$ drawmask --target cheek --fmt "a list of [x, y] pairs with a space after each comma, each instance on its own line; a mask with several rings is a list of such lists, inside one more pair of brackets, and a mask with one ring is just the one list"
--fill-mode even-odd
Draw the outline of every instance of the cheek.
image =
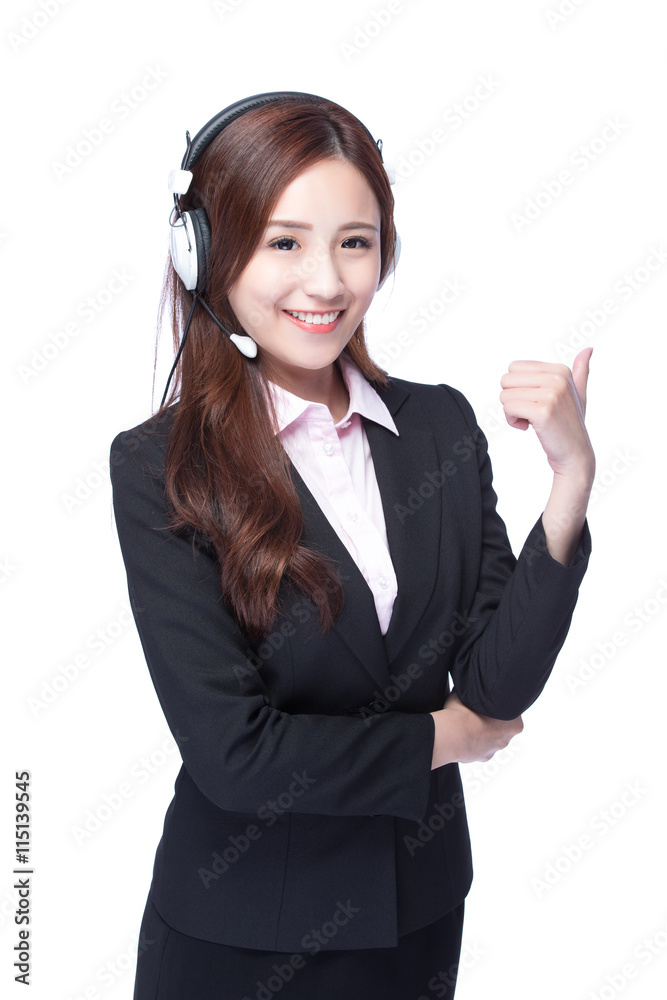
[[270, 306], [266, 295], [260, 293], [263, 283], [255, 280], [252, 275], [244, 274], [229, 293], [229, 301], [232, 309], [247, 332], [251, 333], [253, 328], [260, 326], [264, 321]]
[[381, 262], [379, 248], [372, 255], [368, 254], [363, 261], [356, 262], [355, 267], [349, 271], [348, 275], [349, 281], [349, 285], [358, 297], [362, 298], [369, 294], [373, 294], [377, 286], [381, 269]]
[[349, 285], [350, 289], [359, 303], [363, 303], [365, 308], [368, 308], [374, 297], [378, 287], [380, 270], [379, 266], [371, 265], [355, 275], [354, 282]]
[[274, 318], [280, 310], [280, 303], [287, 297], [294, 287], [294, 275], [286, 272], [286, 268], [277, 262], [272, 266], [266, 263], [260, 268], [254, 269], [252, 273], [248, 273], [239, 287], [239, 299], [243, 306], [247, 322], [258, 327]]

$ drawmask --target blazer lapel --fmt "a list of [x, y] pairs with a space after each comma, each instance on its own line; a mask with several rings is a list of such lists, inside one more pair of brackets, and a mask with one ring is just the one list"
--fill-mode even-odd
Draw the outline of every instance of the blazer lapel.
[[303, 544], [332, 558], [342, 576], [346, 595], [344, 609], [334, 628], [382, 690], [389, 682], [390, 666], [415, 628], [433, 591], [437, 577], [443, 488], [436, 485], [440, 461], [432, 433], [400, 411], [409, 393], [394, 382], [382, 397], [396, 423], [399, 435], [369, 420], [364, 421], [382, 501], [389, 547], [398, 582], [398, 591], [387, 633], [382, 636], [372, 593], [354, 560], [321, 510], [294, 466], [290, 462], [293, 481], [304, 513]]
[[431, 432], [413, 423], [401, 408], [410, 393], [393, 382], [389, 390], [381, 394], [399, 430], [399, 436], [372, 421], [364, 421], [383, 504], [389, 547], [398, 582], [398, 591], [389, 627], [384, 638], [389, 664], [394, 660], [415, 628], [433, 591], [438, 571], [443, 490], [438, 484], [438, 471], [441, 463]]
[[356, 563], [320, 508], [295, 467], [290, 462], [292, 478], [300, 500], [304, 516], [304, 529], [301, 541], [305, 546], [326, 555], [334, 561], [342, 578], [345, 592], [345, 601], [343, 610], [334, 627], [345, 643], [377, 684], [384, 688], [390, 679], [385, 648], [372, 593]]

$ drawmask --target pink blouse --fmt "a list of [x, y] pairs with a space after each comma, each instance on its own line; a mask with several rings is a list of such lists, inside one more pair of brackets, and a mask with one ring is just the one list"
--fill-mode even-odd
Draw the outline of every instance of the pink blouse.
[[326, 405], [305, 400], [270, 382], [275, 404], [279, 432], [286, 452], [316, 501], [354, 560], [372, 592], [382, 633], [387, 632], [397, 591], [397, 581], [388, 546], [383, 509], [371, 454], [361, 417], [372, 420], [398, 435], [398, 431], [386, 406], [352, 361], [342, 353], [337, 361], [349, 392], [350, 404], [346, 414], [336, 425]]

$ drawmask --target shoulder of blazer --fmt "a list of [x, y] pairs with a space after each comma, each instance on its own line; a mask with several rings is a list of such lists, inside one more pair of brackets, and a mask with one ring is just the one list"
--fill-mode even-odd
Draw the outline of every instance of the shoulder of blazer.
[[462, 418], [467, 429], [475, 434], [476, 439], [480, 432], [473, 408], [461, 391], [445, 383], [434, 384], [409, 381], [389, 376], [389, 387], [376, 389], [392, 416], [400, 415], [406, 403], [411, 402], [417, 405], [409, 408], [413, 419], [418, 412], [426, 426], [441, 428], [443, 417], [459, 426]]
[[114, 456], [124, 455], [128, 452], [132, 454], [165, 451], [168, 443], [169, 435], [178, 404], [176, 403], [150, 417], [134, 427], [120, 432], [114, 439], [111, 446], [112, 466]]

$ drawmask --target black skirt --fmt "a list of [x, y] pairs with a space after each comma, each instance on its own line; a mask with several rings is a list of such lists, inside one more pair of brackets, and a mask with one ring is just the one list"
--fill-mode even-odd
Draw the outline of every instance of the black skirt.
[[451, 1000], [454, 996], [461, 943], [464, 909], [464, 902], [432, 924], [400, 937], [397, 947], [350, 950], [337, 950], [323, 947], [316, 953], [276, 952], [242, 948], [209, 942], [186, 935], [172, 928], [164, 921], [149, 897], [141, 923], [134, 1000], [310, 1000], [433, 1000], [434, 996]]

